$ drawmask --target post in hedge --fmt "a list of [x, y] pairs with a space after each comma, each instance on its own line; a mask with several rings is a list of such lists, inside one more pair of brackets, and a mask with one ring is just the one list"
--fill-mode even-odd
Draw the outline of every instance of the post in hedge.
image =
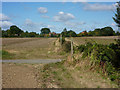
[[62, 33], [60, 36], [60, 43], [62, 47]]
[[71, 61], [73, 58], [73, 38], [71, 36]]

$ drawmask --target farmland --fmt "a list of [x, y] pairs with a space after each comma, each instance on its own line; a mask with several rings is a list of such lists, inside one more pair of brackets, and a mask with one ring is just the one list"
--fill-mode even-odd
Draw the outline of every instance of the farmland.
[[3, 51], [7, 51], [8, 52], [12, 55], [11, 58], [3, 57], [3, 59], [54, 59], [65, 58], [62, 56], [58, 55], [55, 53], [54, 52], [54, 43], [56, 39], [57, 38], [3, 38], [2, 41], [2, 47]]
[[[27, 87], [34, 88], [42, 88], [40, 87], [47, 88], [56, 88], [60, 87], [69, 88], [77, 88], [75, 87], [82, 88], [109, 88], [118, 87], [116, 83], [110, 81], [110, 79], [106, 76], [102, 75], [102, 72], [99, 72], [95, 70], [90, 70], [89, 61], [90, 61], [89, 58], [84, 59], [82, 58], [80, 53], [74, 53], [74, 57], [77, 58], [79, 57], [79, 64], [76, 60], [75, 63], [73, 63], [71, 61], [69, 53], [65, 53], [64, 51], [55, 51], [57, 38], [2, 38], [2, 47], [4, 52], [9, 52], [2, 58], [5, 59], [24, 59], [28, 60], [49, 59], [64, 59], [66, 60], [58, 63], [44, 64], [28, 64], [8, 63], [3, 63], [2, 67], [3, 69], [3, 87], [6, 88], [6, 87], [11, 88], [29, 88]], [[83, 44], [87, 41], [86, 40], [90, 41], [94, 41], [98, 43], [103, 44], [115, 43], [114, 39], [118, 38], [116, 37], [76, 37], [74, 38], [73, 39], [74, 43], [79, 44]], [[76, 66], [74, 68], [74, 65], [76, 62]], [[70, 38], [66, 38], [69, 40], [70, 40]]]
[[97, 37], [77, 37], [73, 38], [73, 40], [76, 44], [80, 45], [78, 44], [85, 44], [86, 41], [95, 42], [99, 43], [100, 44], [106, 44], [115, 43], [115, 40], [113, 40], [118, 38], [118, 36], [106, 36], [108, 37], [102, 36], [101, 37], [99, 36]]
[[0, 63], [2, 75], [1, 79], [2, 83], [0, 85], [3, 89], [10, 88], [59, 88], [116, 88], [120, 89], [120, 1], [110, 2], [111, 3], [103, 2], [88, 2], [82, 3], [81, 0], [74, 0], [68, 3], [67, 1], [63, 4], [61, 1], [56, 3], [48, 2], [40, 3], [42, 2], [33, 2], [35, 3], [29, 2], [24, 3], [6, 2], [2, 2], [2, 11], [0, 14], [0, 19], [1, 23], [0, 30], [0, 39], [2, 39], [2, 44], [0, 41]]
[[[55, 53], [55, 45], [54, 47], [55, 41], [58, 39], [56, 38], [2, 38], [2, 45], [3, 53], [7, 54], [6, 53], [5, 51], [9, 52], [8, 53], [7, 55], [3, 56], [2, 60], [3, 59], [64, 59], [66, 57], [65, 53], [61, 54], [63, 53]], [[94, 41], [101, 44], [106, 44], [115, 43], [114, 39], [118, 38], [117, 37], [113, 37], [114, 36], [110, 37], [77, 37], [73, 38], [73, 40], [77, 45], [81, 44], [85, 44], [86, 41], [89, 41], [94, 42]], [[69, 40], [71, 39], [69, 38], [68, 38]]]

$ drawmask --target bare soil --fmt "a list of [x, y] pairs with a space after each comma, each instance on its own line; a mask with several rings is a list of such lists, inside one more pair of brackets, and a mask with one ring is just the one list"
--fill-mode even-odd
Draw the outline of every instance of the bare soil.
[[[55, 42], [57, 38], [3, 38], [2, 41], [2, 49], [12, 54], [13, 56], [14, 54], [13, 58], [10, 59], [62, 59], [65, 57], [62, 55], [58, 55], [58, 54], [54, 52], [54, 47], [55, 49], [54, 42]], [[2, 58], [5, 59], [7, 58]]]
[[41, 87], [40, 84], [37, 80], [37, 75], [36, 77], [37, 69], [35, 69], [36, 65], [24, 64], [15, 64], [11, 63], [7, 64], [9, 63], [5, 63], [3, 64], [2, 65], [2, 87], [5, 88], [39, 88]]

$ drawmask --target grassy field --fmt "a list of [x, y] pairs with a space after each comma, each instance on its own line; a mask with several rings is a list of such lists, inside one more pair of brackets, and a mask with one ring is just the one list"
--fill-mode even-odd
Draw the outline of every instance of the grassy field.
[[73, 38], [73, 41], [77, 44], [85, 44], [85, 41], [89, 41], [93, 42], [94, 41], [100, 44], [106, 44], [115, 43], [115, 40], [113, 40], [119, 38], [116, 36], [105, 36], [107, 37], [103, 36], [105, 37], [102, 36], [100, 37], [77, 37]]
[[4, 56], [3, 54], [3, 59], [60, 59], [65, 57], [63, 55], [59, 55], [56, 53], [54, 53], [54, 42], [55, 42], [57, 38], [2, 38], [2, 46], [3, 52]]

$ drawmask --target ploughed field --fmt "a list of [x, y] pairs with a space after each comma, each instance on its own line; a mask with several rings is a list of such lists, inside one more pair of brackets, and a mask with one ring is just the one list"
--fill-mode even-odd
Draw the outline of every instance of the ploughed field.
[[[7, 51], [10, 55], [6, 55], [5, 58], [3, 55], [3, 59], [55, 59], [64, 58], [62, 57], [61, 56], [56, 54], [55, 52], [54, 54], [54, 42], [55, 42], [57, 38], [2, 38], [2, 47], [3, 51]], [[11, 58], [10, 56], [11, 54]]]
[[[2, 59], [61, 59], [65, 58], [65, 55], [56, 53], [55, 51], [54, 53], [55, 47], [55, 41], [58, 39], [56, 38], [2, 38], [2, 47], [3, 51], [6, 51], [8, 52], [6, 55], [6, 52], [5, 53], [5, 57], [4, 55]], [[106, 44], [115, 43], [115, 40], [113, 40], [119, 38], [116, 36], [109, 36], [103, 37], [103, 36], [101, 37], [75, 37], [73, 38], [73, 42], [77, 44], [77, 45], [81, 44], [85, 44], [86, 41], [89, 41], [94, 42], [94, 41], [101, 44]], [[66, 38], [69, 39], [70, 41], [70, 38]]]

